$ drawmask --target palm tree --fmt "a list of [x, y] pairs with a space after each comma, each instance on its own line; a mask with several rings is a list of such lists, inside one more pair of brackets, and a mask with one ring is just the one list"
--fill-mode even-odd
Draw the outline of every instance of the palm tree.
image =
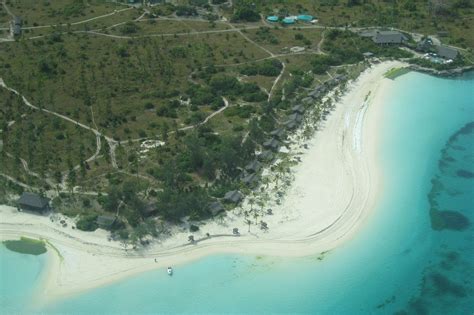
[[248, 231], [250, 234], [250, 228], [252, 221], [251, 223], [251, 219], [250, 221], [247, 217], [247, 219], [245, 219], [246, 224], [248, 224]]

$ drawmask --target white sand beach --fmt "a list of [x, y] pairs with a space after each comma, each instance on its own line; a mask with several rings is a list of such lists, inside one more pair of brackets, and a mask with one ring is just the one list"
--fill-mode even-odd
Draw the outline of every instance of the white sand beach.
[[[172, 237], [160, 242], [154, 242], [145, 249], [125, 251], [121, 243], [108, 240], [108, 232], [100, 230], [88, 233], [72, 229], [70, 223], [66, 228], [46, 217], [19, 212], [14, 208], [0, 205], [0, 239], [13, 239], [22, 236], [47, 239], [59, 252], [61, 257], [54, 250], [50, 250], [51, 261], [42, 292], [42, 301], [59, 298], [112, 282], [134, 274], [157, 268], [165, 268], [170, 264], [179, 270], [179, 265], [211, 254], [220, 253], [279, 256], [308, 256], [330, 250], [349, 240], [361, 229], [373, 210], [381, 189], [381, 173], [377, 154], [378, 150], [379, 115], [383, 106], [384, 94], [391, 83], [389, 79], [383, 78], [383, 74], [391, 68], [405, 66], [400, 62], [383, 62], [367, 70], [354, 82], [350, 83], [348, 90], [312, 139], [307, 142], [307, 150], [300, 145], [289, 149], [301, 151], [301, 163], [292, 167], [293, 180], [279, 206], [272, 206], [273, 214], [264, 217], [270, 229], [265, 232], [252, 225], [250, 233], [243, 217], [235, 211], [228, 214], [226, 218], [214, 220], [201, 227], [199, 233], [194, 233], [196, 240], [208, 233], [212, 235], [225, 234], [229, 236], [212, 237], [194, 244], [189, 244], [187, 231], [175, 231]], [[233, 227], [239, 228], [241, 236], [232, 236]]]

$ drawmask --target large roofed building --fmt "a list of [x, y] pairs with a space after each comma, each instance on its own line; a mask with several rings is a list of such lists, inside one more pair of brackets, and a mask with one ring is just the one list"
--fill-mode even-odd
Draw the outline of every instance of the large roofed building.
[[376, 44], [400, 44], [407, 40], [407, 38], [401, 32], [395, 31], [378, 31], [372, 39]]
[[436, 48], [437, 54], [441, 57], [445, 59], [449, 59], [454, 60], [458, 56], [458, 52], [456, 49], [446, 46], [437, 46]]
[[401, 44], [409, 39], [402, 33], [398, 31], [385, 31], [375, 30], [371, 30], [369, 31], [364, 31], [358, 34], [361, 35], [359, 36], [371, 38], [373, 42], [380, 45]]
[[49, 199], [45, 198], [42, 197], [34, 193], [28, 192], [24, 192], [21, 196], [18, 201], [18, 207], [22, 210], [31, 211], [35, 212], [42, 213], [46, 212], [50, 210], [49, 203]]

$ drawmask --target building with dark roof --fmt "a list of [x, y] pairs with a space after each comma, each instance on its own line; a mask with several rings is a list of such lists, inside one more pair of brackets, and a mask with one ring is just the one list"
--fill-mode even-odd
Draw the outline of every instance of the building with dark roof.
[[258, 159], [262, 161], [268, 161], [266, 162], [273, 160], [274, 156], [274, 155], [270, 150], [266, 150], [264, 151], [258, 155]]
[[225, 209], [221, 202], [217, 201], [210, 203], [208, 207], [211, 214], [214, 216], [218, 215], [220, 213], [225, 212]]
[[405, 41], [407, 40], [406, 36], [400, 32], [396, 31], [378, 31], [374, 33], [376, 34], [372, 37], [373, 42], [377, 44], [387, 45], [392, 44], [401, 44]]
[[289, 121], [295, 121], [299, 123], [302, 122], [303, 118], [304, 117], [300, 114], [298, 113], [294, 113], [288, 116], [288, 118]]
[[238, 191], [236, 190], [232, 190], [234, 191], [230, 191], [225, 194], [224, 199], [227, 202], [236, 203], [234, 204], [238, 203], [243, 199], [243, 195]]
[[111, 229], [116, 222], [116, 220], [117, 220], [115, 216], [105, 215], [101, 215], [99, 216], [98, 216], [96, 221], [99, 227], [105, 229]]
[[366, 31], [358, 32], [361, 37], [371, 38], [374, 43], [379, 44], [385, 45], [390, 44], [400, 44], [407, 40], [407, 37], [402, 33], [398, 31], [388, 31], [372, 30], [368, 30]]
[[424, 38], [417, 43], [416, 50], [418, 51], [428, 53], [426, 52], [431, 52], [433, 47], [433, 43], [431, 39], [427, 37], [425, 38]]
[[260, 164], [257, 160], [253, 160], [253, 161], [249, 163], [249, 164], [245, 166], [245, 169], [246, 171], [255, 173], [259, 171], [261, 167], [261, 162]]
[[20, 17], [15, 16], [10, 23], [10, 30], [11, 36], [16, 37], [20, 35], [21, 35], [21, 33], [22, 21]]
[[456, 49], [446, 46], [437, 46], [436, 48], [437, 54], [441, 57], [445, 59], [449, 59], [453, 60], [457, 58], [458, 54], [458, 52]]
[[300, 104], [301, 105], [296, 105], [292, 107], [292, 111], [295, 113], [303, 114], [305, 110], [305, 107], [304, 106]]
[[308, 96], [308, 97], [302, 99], [302, 103], [306, 104], [310, 104], [313, 103], [313, 98]]
[[339, 83], [348, 79], [347, 78], [345, 75], [341, 74], [339, 75], [337, 75], [334, 79], [335, 82]]
[[242, 183], [248, 186], [252, 186], [256, 184], [258, 179], [258, 176], [254, 173], [250, 173], [243, 177], [241, 181]]
[[274, 151], [276, 151], [278, 150], [280, 146], [280, 142], [276, 139], [275, 138], [271, 138], [269, 139], [263, 143], [263, 146], [266, 148], [270, 149]]
[[278, 128], [270, 132], [270, 135], [273, 137], [280, 138], [278, 139], [283, 139], [285, 137], [285, 133], [284, 129], [280, 128]]
[[42, 213], [46, 212], [50, 210], [49, 204], [49, 200], [48, 198], [44, 198], [34, 193], [28, 192], [24, 192], [21, 196], [17, 202], [20, 209], [28, 211], [39, 212], [37, 213]]
[[326, 91], [326, 87], [323, 85], [319, 85], [321, 86], [317, 86], [314, 90], [309, 93], [308, 92], [308, 96], [313, 98], [314, 99], [318, 98]]

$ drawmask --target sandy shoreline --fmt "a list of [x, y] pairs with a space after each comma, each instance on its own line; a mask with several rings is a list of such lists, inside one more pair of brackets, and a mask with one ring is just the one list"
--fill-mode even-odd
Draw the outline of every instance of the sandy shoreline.
[[[324, 123], [322, 128], [308, 143], [309, 150], [300, 150], [301, 163], [292, 169], [294, 179], [287, 191], [281, 205], [272, 207], [275, 215], [264, 217], [270, 228], [268, 232], [263, 232], [252, 226], [251, 234], [247, 232], [247, 226], [241, 216], [231, 212], [225, 220], [216, 220], [201, 227], [200, 233], [195, 234], [197, 239], [207, 232], [214, 234], [229, 234], [229, 236], [208, 239], [195, 245], [186, 244], [189, 232], [178, 232], [171, 238], [159, 243], [153, 243], [147, 250], [125, 252], [120, 243], [107, 240], [107, 232], [100, 230], [88, 233], [62, 227], [56, 222], [51, 222], [49, 218], [17, 212], [14, 208], [0, 205], [0, 239], [15, 238], [26, 236], [46, 239], [62, 254], [63, 260], [55, 254], [48, 265], [46, 279], [41, 291], [41, 301], [45, 302], [80, 292], [149, 270], [169, 266], [177, 266], [205, 256], [218, 253], [298, 257], [317, 254], [334, 248], [353, 237], [361, 228], [373, 210], [381, 189], [381, 172], [377, 155], [380, 114], [383, 104], [384, 94], [391, 81], [382, 77], [388, 69], [405, 65], [394, 61], [379, 64], [367, 70], [353, 83]], [[232, 227], [238, 227], [241, 233], [239, 237], [231, 236]]]

